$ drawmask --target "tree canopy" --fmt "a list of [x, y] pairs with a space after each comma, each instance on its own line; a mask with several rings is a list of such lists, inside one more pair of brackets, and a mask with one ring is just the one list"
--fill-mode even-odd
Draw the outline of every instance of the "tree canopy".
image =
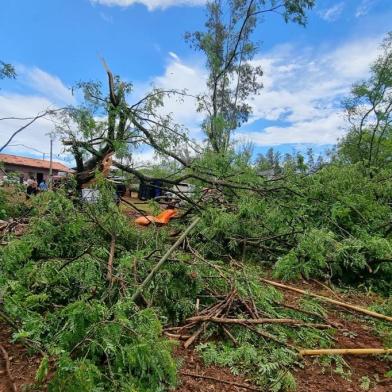
[[234, 130], [247, 121], [251, 111], [249, 100], [252, 96], [258, 94], [262, 88], [262, 67], [251, 63], [260, 46], [255, 42], [253, 34], [258, 23], [269, 13], [280, 13], [286, 22], [294, 22], [302, 25], [306, 25], [306, 11], [314, 6], [314, 0], [287, 0], [283, 1], [249, 0], [231, 0], [226, 3], [219, 0], [207, 1], [207, 19], [205, 23], [206, 31], [199, 31], [186, 34], [186, 38], [195, 49], [202, 52], [206, 58], [206, 63], [209, 74], [207, 85], [208, 93], [198, 96], [198, 109], [207, 114], [202, 127], [212, 150], [216, 152], [226, 152], [230, 146], [231, 137]]
[[351, 162], [362, 162], [366, 167], [370, 168], [374, 166], [383, 167], [391, 164], [392, 129], [392, 33], [388, 33], [381, 46], [382, 53], [371, 67], [369, 79], [358, 83], [353, 86], [351, 95], [345, 102], [345, 107], [347, 116], [350, 126], [348, 133], [340, 143], [340, 149], [341, 155]]

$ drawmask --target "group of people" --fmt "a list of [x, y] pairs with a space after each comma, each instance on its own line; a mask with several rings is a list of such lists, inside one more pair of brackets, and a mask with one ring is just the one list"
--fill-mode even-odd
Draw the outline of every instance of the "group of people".
[[39, 184], [38, 183], [34, 177], [31, 177], [27, 180], [26, 197], [28, 199], [33, 195], [35, 195], [39, 192], [48, 190], [48, 185], [47, 185], [45, 180], [43, 178]]

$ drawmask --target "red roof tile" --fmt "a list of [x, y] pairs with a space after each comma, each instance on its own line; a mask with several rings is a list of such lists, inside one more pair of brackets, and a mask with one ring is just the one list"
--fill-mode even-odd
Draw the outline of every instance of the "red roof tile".
[[[50, 161], [30, 158], [12, 155], [6, 154], [0, 154], [0, 162], [16, 165], [31, 167], [41, 169], [50, 169]], [[52, 161], [52, 169], [57, 171], [68, 172], [72, 172], [72, 170], [66, 166], [58, 162]]]

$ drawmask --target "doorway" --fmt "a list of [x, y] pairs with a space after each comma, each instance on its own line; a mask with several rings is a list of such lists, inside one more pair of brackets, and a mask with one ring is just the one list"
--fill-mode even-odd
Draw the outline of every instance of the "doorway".
[[37, 181], [38, 185], [41, 183], [44, 178], [44, 174], [42, 173], [37, 173]]

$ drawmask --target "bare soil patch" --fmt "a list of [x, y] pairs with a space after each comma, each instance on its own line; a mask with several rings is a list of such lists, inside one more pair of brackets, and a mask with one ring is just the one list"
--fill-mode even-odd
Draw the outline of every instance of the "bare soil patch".
[[[28, 350], [22, 345], [18, 343], [11, 343], [11, 329], [5, 324], [0, 322], [0, 343], [8, 353], [10, 365], [10, 372], [18, 391], [22, 391], [24, 386], [33, 384], [37, 368], [38, 369], [41, 359], [39, 355], [29, 355]], [[2, 355], [0, 355], [0, 392], [9, 392], [13, 391], [11, 382], [6, 371], [6, 364]]]

